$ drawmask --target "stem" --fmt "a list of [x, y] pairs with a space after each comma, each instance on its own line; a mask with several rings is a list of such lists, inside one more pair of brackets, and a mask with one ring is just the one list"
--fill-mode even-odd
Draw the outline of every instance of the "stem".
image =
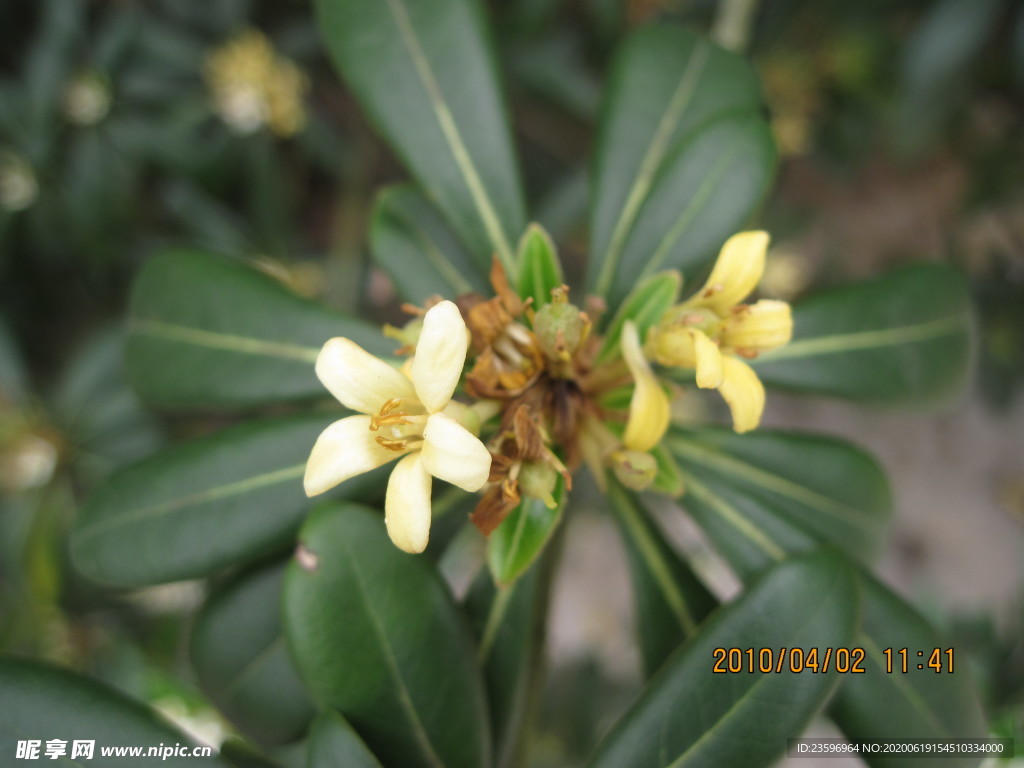
[[722, 47], [737, 53], [745, 53], [749, 45], [754, 18], [758, 5], [758, 0], [721, 0], [718, 13], [711, 32], [712, 39]]

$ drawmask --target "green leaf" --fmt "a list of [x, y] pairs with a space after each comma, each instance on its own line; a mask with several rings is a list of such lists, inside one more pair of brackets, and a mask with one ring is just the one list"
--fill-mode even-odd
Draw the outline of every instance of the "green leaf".
[[[151, 747], [192, 744], [189, 738], [173, 728], [150, 709], [99, 682], [51, 665], [32, 660], [0, 657], [0, 753], [14, 764], [18, 741], [40, 740], [40, 758], [45, 759], [46, 740], [58, 739], [66, 741], [67, 754], [61, 763], [106, 768], [123, 767], [127, 758], [123, 756], [102, 756], [101, 749], [105, 747], [136, 746]], [[227, 764], [217, 757], [167, 756], [149, 757], [149, 763], [174, 768], [196, 767], [197, 763], [215, 768], [227, 768]], [[75, 740], [95, 741], [93, 759], [69, 759]]]
[[555, 245], [551, 238], [541, 225], [533, 223], [528, 228], [519, 243], [517, 250], [517, 262], [519, 266], [519, 294], [525, 300], [532, 296], [534, 308], [538, 308], [551, 301], [551, 291], [564, 284], [564, 276]]
[[524, 206], [507, 117], [498, 86], [494, 60], [479, 5], [465, 0], [384, 0], [372, 3], [355, 0], [319, 0], [316, 4], [321, 31], [333, 59], [365, 108], [429, 197], [438, 205], [486, 270], [492, 254], [497, 253], [514, 279], [513, 240], [525, 227]]
[[679, 271], [667, 271], [647, 278], [638, 283], [619, 307], [605, 334], [605, 339], [597, 358], [597, 363], [606, 362], [618, 356], [622, 331], [626, 321], [632, 320], [636, 326], [642, 343], [650, 328], [657, 324], [665, 312], [677, 302], [683, 281]]
[[[871, 739], [880, 740], [918, 738], [984, 738], [988, 732], [965, 658], [955, 648], [953, 672], [917, 668], [918, 663], [926, 665], [933, 649], [953, 647], [909, 605], [868, 573], [862, 571], [863, 627], [854, 645], [865, 648], [864, 674], [850, 675], [842, 684], [830, 708], [830, 715], [851, 740]], [[873, 768], [898, 768], [905, 764], [904, 759], [869, 754], [863, 760]], [[956, 768], [976, 765], [981, 761], [973, 757], [958, 759], [952, 756], [942, 760], [942, 765]], [[888, 673], [883, 649], [892, 649], [892, 672]], [[901, 669], [902, 658], [896, 651], [904, 648], [908, 650], [906, 674]], [[944, 652], [941, 657], [944, 665], [948, 660]]]
[[561, 521], [567, 497], [564, 491], [564, 480], [559, 476], [553, 495], [557, 506], [551, 510], [539, 499], [527, 496], [520, 503], [491, 534], [488, 540], [487, 555], [488, 566], [496, 582], [500, 585], [510, 585], [529, 568], [541, 553]]
[[963, 386], [969, 365], [970, 351], [971, 309], [966, 285], [957, 272], [945, 266], [922, 264], [899, 269], [876, 279], [825, 291], [797, 304], [793, 309], [794, 333], [792, 342], [751, 362], [766, 385], [874, 403], [923, 402], [951, 395]]
[[822, 542], [832, 543], [855, 557], [869, 559], [879, 550], [891, 508], [891, 498], [886, 477], [874, 459], [846, 442], [832, 438], [768, 430], [738, 435], [726, 429], [673, 430], [666, 443], [679, 463], [684, 486], [682, 505], [708, 535], [717, 549], [742, 575], [751, 576], [787, 554], [816, 546]]
[[309, 689], [320, 702], [341, 712], [383, 763], [420, 768], [469, 768], [487, 765], [490, 739], [482, 684], [464, 620], [435, 568], [426, 559], [401, 552], [389, 541], [381, 516], [365, 506], [331, 504], [316, 509], [299, 534], [304, 557], [291, 565], [285, 583], [284, 622], [293, 657]]
[[12, 405], [20, 404], [29, 390], [29, 383], [21, 352], [16, 341], [7, 324], [0, 317], [0, 398]]
[[841, 678], [831, 668], [828, 674], [806, 670], [796, 674], [785, 668], [780, 673], [713, 673], [715, 648], [771, 648], [775, 665], [781, 648], [817, 649], [820, 665], [828, 648], [850, 647], [855, 634], [858, 609], [857, 585], [853, 569], [833, 552], [824, 551], [788, 560], [770, 571], [743, 596], [715, 613], [697, 636], [667, 660], [638, 701], [604, 741], [590, 764], [592, 768], [686, 768], [690, 766], [769, 766], [784, 753], [787, 738], [799, 736]]
[[367, 323], [344, 317], [296, 296], [272, 278], [245, 265], [199, 252], [177, 251], [160, 255], [146, 263], [135, 284], [131, 301], [131, 322], [126, 354], [130, 377], [142, 398], [159, 406], [189, 408], [242, 408], [279, 401], [323, 396], [327, 393], [316, 377], [313, 366], [322, 343], [335, 336], [347, 336], [377, 355], [387, 354], [391, 346], [377, 329]]
[[220, 756], [236, 768], [284, 768], [280, 764], [272, 760], [270, 756], [264, 754], [252, 745], [237, 737], [230, 737], [220, 746]]
[[610, 498], [627, 550], [635, 598], [636, 627], [645, 675], [649, 678], [682, 642], [693, 635], [702, 621], [717, 607], [718, 601], [704, 585], [688, 565], [673, 549], [644, 510], [636, 497], [614, 481], [610, 481]]
[[[330, 417], [317, 414], [243, 424], [169, 449], [116, 473], [90, 498], [76, 520], [71, 539], [72, 556], [78, 571], [96, 581], [118, 586], [140, 586], [208, 575], [231, 565], [258, 558], [288, 544], [312, 502], [305, 496], [301, 482], [308, 455], [319, 433], [330, 423]], [[339, 487], [339, 492], [357, 499], [376, 492], [383, 480], [380, 471], [351, 479]]]
[[922, 20], [908, 37], [903, 47], [896, 129], [893, 137], [904, 150], [920, 150], [924, 144], [937, 138], [943, 123], [955, 113], [965, 95], [974, 65], [991, 37], [1001, 12], [1006, 4], [1003, 0], [943, 0], [930, 5]]
[[62, 372], [49, 399], [51, 416], [60, 429], [74, 457], [76, 476], [91, 482], [106, 475], [115, 468], [136, 460], [139, 456], [151, 454], [161, 443], [161, 432], [154, 417], [144, 409], [128, 385], [124, 370], [123, 351], [124, 335], [121, 328], [107, 328], [93, 334], [73, 355]]
[[496, 768], [507, 768], [520, 764], [527, 739], [525, 732], [528, 728], [531, 697], [535, 695], [542, 664], [544, 622], [548, 607], [552, 567], [549, 562], [528, 571], [523, 577], [507, 587], [496, 588], [488, 569], [482, 569], [472, 584], [465, 601], [465, 609], [472, 622], [478, 638], [478, 659], [482, 666], [490, 709]]
[[308, 742], [308, 768], [382, 768], [380, 763], [341, 715], [333, 711], [325, 711], [316, 720], [311, 730]]
[[284, 566], [276, 563], [239, 577], [211, 594], [200, 611], [193, 625], [190, 643], [192, 665], [199, 685], [208, 697], [238, 729], [263, 746], [270, 747], [292, 742], [302, 736], [314, 714], [314, 710], [288, 654], [280, 617], [280, 607]]
[[374, 259], [390, 275], [402, 297], [409, 301], [421, 303], [434, 294], [448, 297], [472, 292], [487, 293], [487, 283], [480, 265], [466, 249], [444, 221], [436, 207], [411, 185], [400, 185], [384, 189], [377, 197], [370, 227], [370, 241]]
[[[591, 211], [591, 260], [587, 281], [588, 291], [607, 297], [614, 308], [639, 276], [672, 267], [696, 265], [708, 257], [748, 216], [770, 179], [775, 153], [764, 120], [758, 116], [760, 97], [755, 74], [745, 59], [717, 48], [697, 34], [668, 26], [644, 28], [631, 35], [616, 58], [606, 93], [595, 161], [594, 193]], [[716, 123], [712, 118], [731, 114]]]

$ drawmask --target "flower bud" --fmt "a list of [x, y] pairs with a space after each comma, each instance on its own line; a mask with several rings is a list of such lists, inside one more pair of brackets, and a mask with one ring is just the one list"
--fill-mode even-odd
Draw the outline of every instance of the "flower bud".
[[615, 475], [620, 482], [628, 488], [638, 491], [645, 490], [654, 480], [658, 471], [656, 459], [649, 453], [631, 450], [619, 450], [610, 455], [611, 466]]
[[575, 306], [567, 302], [565, 294], [554, 291], [553, 301], [540, 308], [534, 318], [534, 329], [545, 357], [554, 362], [568, 362], [579, 348], [587, 334], [589, 322], [585, 315]]
[[518, 484], [521, 495], [534, 497], [542, 500], [549, 509], [554, 509], [557, 505], [553, 495], [557, 480], [558, 473], [551, 464], [543, 461], [531, 461], [523, 463], [518, 476]]

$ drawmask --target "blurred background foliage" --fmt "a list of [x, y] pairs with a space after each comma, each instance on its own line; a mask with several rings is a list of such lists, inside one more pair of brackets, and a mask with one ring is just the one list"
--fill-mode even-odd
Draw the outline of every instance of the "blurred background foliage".
[[[60, 660], [215, 732], [220, 727], [191, 682], [182, 645], [184, 616], [203, 596], [185, 584], [113, 597], [73, 578], [66, 563], [65, 534], [79, 500], [113, 468], [153, 452], [167, 436], [208, 431], [217, 425], [200, 416], [163, 422], [140, 407], [122, 375], [120, 333], [127, 287], [144, 260], [170, 244], [196, 245], [252, 261], [297, 291], [382, 320], [397, 317], [388, 278], [368, 267], [363, 244], [376, 188], [405, 176], [328, 65], [307, 0], [40, 0], [0, 5], [0, 649]], [[1024, 377], [1024, 8], [1016, 0], [762, 0], [740, 32], [759, 71], [783, 163], [759, 224], [774, 234], [766, 291], [783, 298], [908, 259], [953, 262], [970, 277], [980, 313], [978, 389], [990, 409], [1011, 407]], [[532, 211], [559, 242], [570, 280], [578, 283], [585, 238], [587, 159], [610, 53], [629, 29], [667, 17], [722, 36], [723, 9], [713, 0], [496, 0], [489, 5]], [[547, 698], [545, 747], [551, 765], [568, 765], [597, 739], [587, 729], [618, 711], [629, 696], [585, 659], [556, 672]], [[1009, 732], [1024, 706], [1024, 627], [1000, 627], [990, 616], [972, 615], [946, 620], [969, 649], [995, 721]], [[1010, 505], [1023, 515], [1024, 489], [1017, 487]]]

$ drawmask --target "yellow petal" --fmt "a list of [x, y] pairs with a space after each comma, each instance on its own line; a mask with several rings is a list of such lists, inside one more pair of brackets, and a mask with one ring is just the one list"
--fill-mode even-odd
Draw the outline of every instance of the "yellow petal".
[[421, 453], [424, 466], [430, 474], [470, 492], [478, 490], [487, 482], [491, 463], [491, 455], [482, 442], [458, 422], [443, 413], [435, 413], [429, 417], [424, 429], [424, 440]]
[[734, 432], [741, 433], [753, 430], [759, 425], [765, 404], [765, 390], [755, 371], [741, 360], [731, 356], [722, 356], [724, 378], [719, 390], [729, 407], [732, 415]]
[[419, 399], [430, 413], [439, 412], [450, 401], [463, 370], [469, 343], [466, 325], [457, 306], [452, 301], [442, 301], [427, 311], [411, 368], [411, 377]]
[[760, 300], [752, 305], [737, 307], [733, 312], [725, 324], [722, 340], [723, 346], [746, 351], [753, 354], [776, 348], [788, 343], [792, 336], [793, 324], [790, 305], [784, 301], [770, 300]]
[[424, 467], [419, 453], [414, 453], [400, 460], [390, 475], [385, 502], [385, 521], [389, 535], [395, 545], [406, 552], [415, 554], [424, 551], [428, 543], [431, 520], [431, 477]]
[[335, 422], [325, 429], [318, 438], [307, 462], [304, 480], [304, 486], [307, 496], [315, 496], [356, 475], [369, 471], [394, 459], [400, 454], [382, 447], [374, 439], [378, 432], [370, 431], [370, 416], [351, 416]]
[[722, 383], [723, 379], [722, 356], [716, 343], [701, 331], [694, 329], [688, 329], [694, 343], [695, 355], [696, 381], [699, 388], [708, 389], [718, 388]]
[[384, 403], [393, 398], [409, 399], [415, 397], [415, 392], [409, 379], [399, 371], [366, 351], [348, 338], [338, 337], [330, 340], [323, 346], [316, 362], [316, 373], [322, 383], [346, 407], [365, 414], [376, 414]]
[[624, 326], [621, 339], [622, 353], [635, 383], [635, 387], [630, 403], [629, 416], [623, 439], [625, 446], [630, 450], [647, 451], [657, 445], [668, 426], [670, 414], [669, 401], [643, 354], [637, 329], [633, 321], [627, 321]]
[[720, 252], [711, 274], [700, 292], [685, 303], [689, 307], [707, 307], [724, 316], [730, 308], [741, 302], [757, 287], [763, 273], [769, 240], [768, 233], [761, 231], [737, 233], [727, 240]]

